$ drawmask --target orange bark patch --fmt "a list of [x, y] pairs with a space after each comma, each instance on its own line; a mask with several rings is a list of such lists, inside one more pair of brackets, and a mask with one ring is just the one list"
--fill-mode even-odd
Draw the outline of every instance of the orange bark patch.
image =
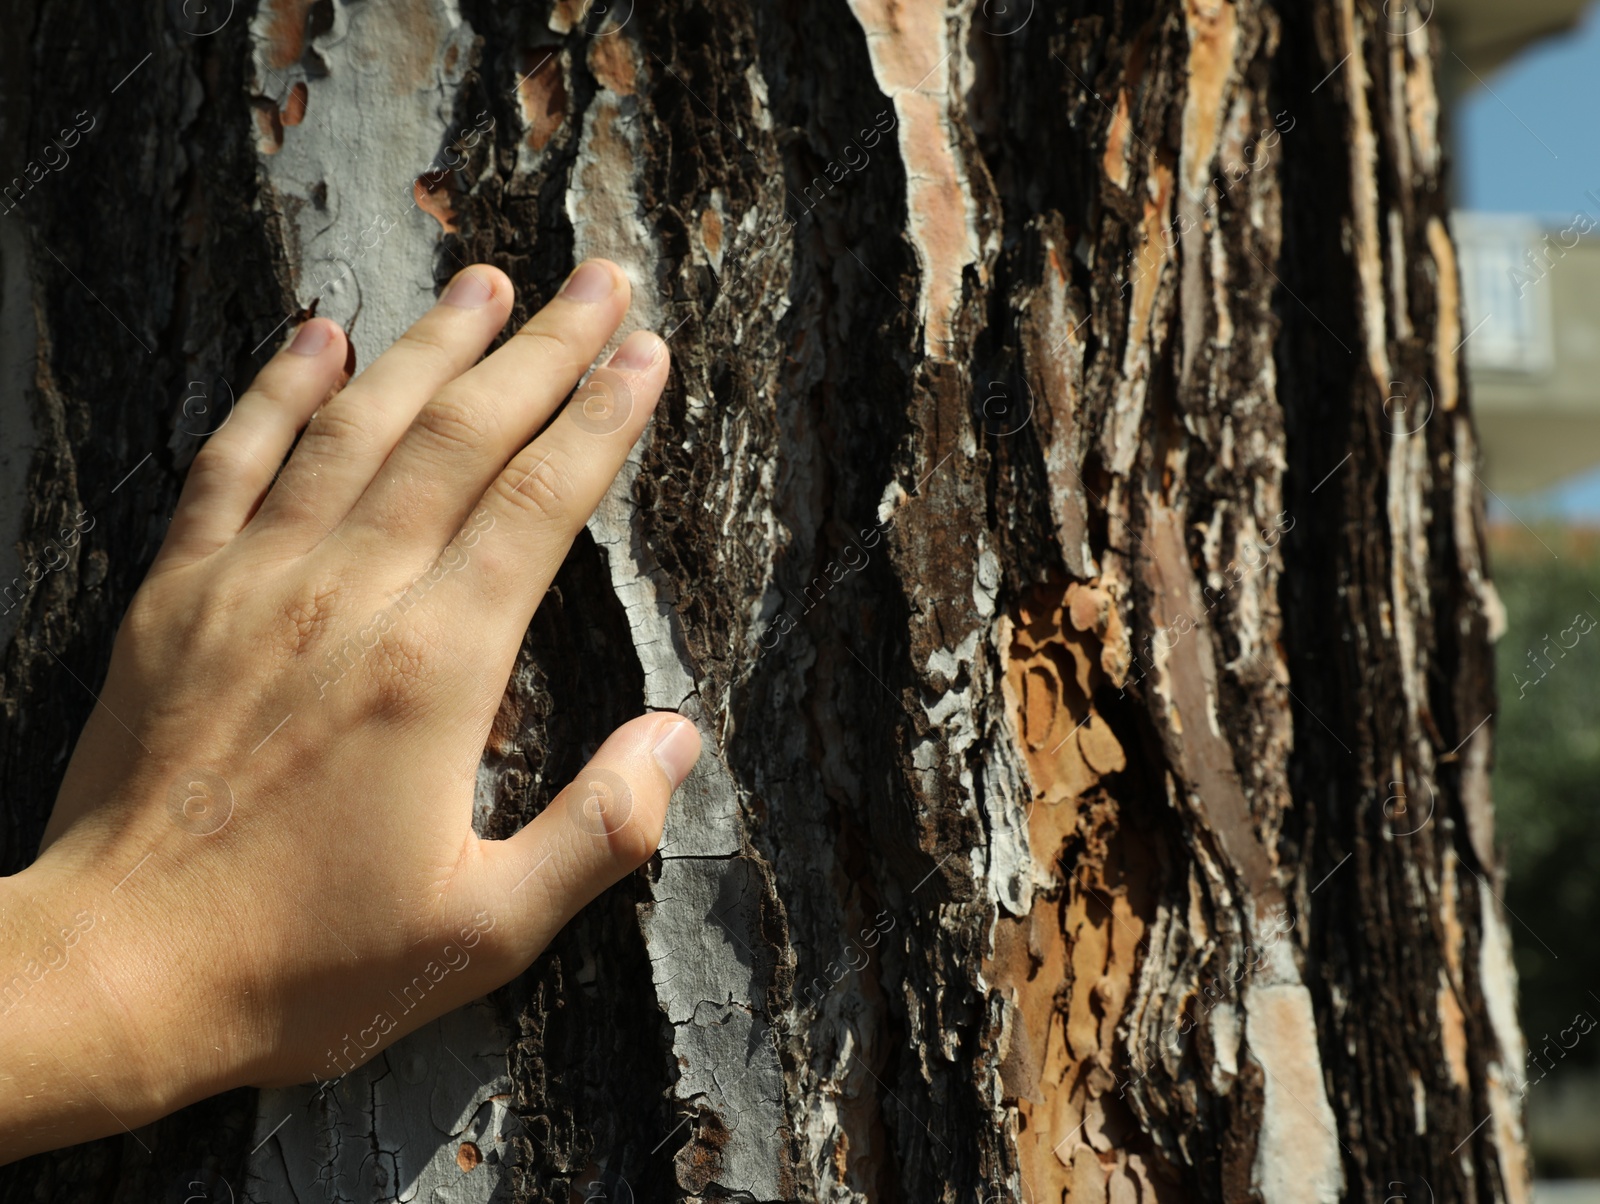
[[588, 6], [588, 0], [557, 0], [552, 9], [548, 24], [551, 30], [562, 35], [568, 33], [583, 19]]
[[1442, 974], [1437, 995], [1437, 1008], [1443, 1046], [1452, 1082], [1464, 1091], [1469, 1085], [1469, 1076], [1467, 1063], [1467, 1041], [1463, 1011], [1450, 984]]
[[1168, 241], [1166, 230], [1169, 219], [1172, 183], [1172, 172], [1164, 165], [1157, 165], [1150, 175], [1150, 194], [1144, 202], [1143, 240], [1136, 253], [1137, 274], [1134, 281], [1129, 328], [1126, 344], [1130, 360], [1140, 352], [1149, 333], [1162, 269], [1168, 258]]
[[1056, 887], [1039, 895], [1030, 915], [996, 925], [994, 957], [985, 963], [984, 974], [1011, 1002], [1001, 1069], [1006, 1097], [1018, 1111], [1017, 1153], [1029, 1200], [1054, 1200], [1066, 1189], [1069, 1200], [1107, 1201], [1137, 1181], [1146, 1183], [1145, 1200], [1157, 1200], [1134, 1153], [1136, 1124], [1119, 1090], [1123, 1087], [1116, 1038], [1138, 968], [1146, 926], [1133, 885], [1142, 868], [1127, 866], [1116, 805], [1097, 793], [1096, 801], [1073, 811], [1074, 826], [1058, 850]]
[[1078, 749], [1087, 766], [1099, 776], [1106, 776], [1126, 768], [1126, 759], [1123, 749], [1103, 719], [1092, 713], [1078, 733]]
[[1190, 196], [1199, 196], [1205, 187], [1218, 143], [1226, 89], [1234, 64], [1237, 27], [1235, 9], [1230, 0], [1187, 0], [1185, 7], [1190, 40], [1189, 83], [1183, 117], [1182, 152], [1185, 189]]
[[1122, 769], [1126, 763], [1121, 747], [1107, 725], [1095, 713], [1091, 698], [1107, 677], [1106, 646], [1119, 644], [1122, 625], [1110, 595], [1096, 587], [1073, 582], [1063, 590], [1040, 589], [1020, 609], [1011, 644], [1008, 677], [1037, 803], [1049, 806], [1070, 803], [1105, 774]]
[[1409, 66], [1405, 78], [1406, 115], [1417, 167], [1427, 174], [1437, 173], [1440, 163], [1440, 149], [1438, 137], [1439, 101], [1434, 79], [1427, 35], [1419, 31], [1406, 38]]
[[382, 58], [398, 91], [407, 92], [432, 88], [435, 82], [438, 48], [448, 29], [430, 0], [391, 0], [382, 11], [385, 19], [405, 35], [388, 41]]
[[437, 220], [445, 233], [456, 233], [458, 229], [455, 201], [454, 174], [450, 169], [427, 173], [415, 180], [414, 193], [417, 207]]
[[263, 155], [272, 155], [278, 153], [283, 143], [283, 127], [277, 106], [268, 101], [263, 104], [257, 103], [253, 108], [256, 131], [258, 152]]
[[456, 1159], [459, 1167], [465, 1173], [469, 1173], [477, 1167], [482, 1159], [481, 1151], [475, 1143], [468, 1141], [461, 1144], [457, 1152]]
[[1430, 217], [1427, 228], [1427, 240], [1437, 269], [1437, 327], [1435, 339], [1435, 376], [1439, 386], [1439, 407], [1446, 412], [1454, 411], [1459, 398], [1459, 384], [1457, 350], [1461, 344], [1460, 329], [1460, 283], [1456, 256], [1446, 228], [1438, 217]]
[[1341, 0], [1337, 11], [1341, 44], [1346, 53], [1342, 63], [1350, 115], [1349, 149], [1351, 165], [1350, 184], [1353, 215], [1354, 255], [1361, 287], [1363, 332], [1369, 371], [1381, 397], [1388, 396], [1387, 384], [1390, 379], [1387, 337], [1387, 312], [1382, 281], [1382, 256], [1377, 209], [1378, 187], [1378, 147], [1367, 97], [1370, 84], [1364, 50], [1366, 35], [1358, 29], [1354, 0]]
[[1131, 123], [1128, 91], [1120, 88], [1112, 121], [1107, 136], [1107, 144], [1103, 160], [1103, 167], [1108, 179], [1122, 189], [1127, 190], [1130, 177], [1127, 152]]
[[963, 296], [963, 273], [980, 260], [973, 202], [959, 149], [959, 136], [951, 115], [952, 75], [946, 64], [953, 52], [942, 21], [923, 19], [920, 11], [895, 0], [850, 0], [850, 7], [864, 30], [879, 89], [892, 98], [898, 128], [890, 145], [900, 153], [907, 183], [907, 226], [920, 260], [922, 299], [925, 305], [924, 351], [934, 360], [949, 361], [953, 323]]
[[283, 126], [297, 126], [304, 121], [308, 103], [308, 90], [305, 82], [296, 82], [291, 88], [288, 96], [281, 110], [281, 122]]
[[565, 119], [568, 100], [560, 59], [553, 50], [543, 49], [523, 54], [524, 64], [517, 90], [520, 109], [527, 132], [526, 141], [531, 150], [543, 150]]
[[1101, 779], [1126, 767], [1126, 754], [1110, 726], [1095, 708], [1094, 693], [1109, 679], [1103, 661], [1124, 632], [1114, 596], [1094, 583], [1058, 582], [1035, 588], [1016, 613], [1007, 658], [1006, 696], [1035, 792], [1028, 824], [1034, 859], [1051, 884], [1038, 892], [1029, 915], [999, 920], [983, 975], [1009, 1000], [1000, 1071], [1007, 1099], [1018, 1109], [1017, 1152], [1027, 1200], [1122, 1201], [1160, 1197], [1132, 1148], [1136, 1126], [1127, 1104], [1120, 1097], [1116, 1037], [1139, 964], [1150, 902], [1137, 892], [1147, 869], [1129, 865], [1130, 853], [1116, 804], [1098, 787]]
[[281, 70], [297, 62], [303, 55], [308, 16], [312, 0], [264, 0], [262, 8], [267, 18], [265, 43], [268, 63], [275, 69]]
[[714, 209], [709, 208], [701, 212], [700, 223], [703, 244], [709, 255], [713, 257], [717, 256], [722, 245], [723, 225], [721, 217]]
[[1458, 879], [1454, 851], [1446, 845], [1441, 869], [1440, 918], [1443, 951], [1451, 981], [1455, 983], [1463, 982], [1462, 954], [1465, 948], [1465, 934], [1458, 916]]
[[637, 68], [632, 43], [619, 36], [608, 36], [595, 39], [591, 46], [588, 59], [591, 70], [600, 84], [609, 90], [620, 95], [632, 95], [636, 92]]

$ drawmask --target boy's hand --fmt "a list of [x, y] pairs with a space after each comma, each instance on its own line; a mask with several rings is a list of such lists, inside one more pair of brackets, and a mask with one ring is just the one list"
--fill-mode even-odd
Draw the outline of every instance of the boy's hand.
[[333, 1079], [410, 1030], [516, 976], [576, 911], [655, 851], [668, 797], [699, 755], [696, 729], [678, 716], [646, 715], [613, 734], [577, 781], [511, 840], [479, 840], [470, 824], [478, 763], [528, 622], [568, 549], [644, 428], [668, 374], [667, 348], [656, 335], [636, 331], [557, 416], [558, 408], [622, 321], [630, 293], [621, 269], [600, 260], [584, 263], [552, 302], [492, 356], [477, 362], [510, 314], [513, 286], [497, 268], [469, 267], [397, 344], [330, 399], [347, 358], [343, 331], [316, 318], [270, 363], [194, 461], [168, 536], [117, 637], [109, 675], [72, 759], [36, 865], [5, 883], [0, 949], [19, 964], [46, 940], [72, 947], [9, 1002], [0, 1068], [1, 1153], [11, 1156], [132, 1126], [229, 1086]]

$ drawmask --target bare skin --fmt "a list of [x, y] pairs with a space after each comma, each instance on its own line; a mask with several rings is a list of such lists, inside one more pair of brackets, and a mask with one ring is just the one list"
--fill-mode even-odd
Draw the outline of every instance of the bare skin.
[[109, 674], [71, 760], [36, 863], [0, 886], [0, 1161], [125, 1130], [230, 1087], [333, 1080], [413, 1029], [515, 977], [585, 903], [643, 863], [658, 846], [667, 803], [701, 751], [694, 724], [674, 714], [648, 714], [615, 731], [568, 790], [510, 840], [480, 840], [470, 826], [475, 771], [527, 625], [571, 544], [643, 431], [669, 372], [666, 345], [650, 332], [634, 332], [563, 410], [559, 407], [619, 326], [630, 302], [626, 277], [613, 263], [584, 263], [554, 300], [493, 355], [481, 357], [512, 311], [512, 283], [492, 266], [467, 268], [404, 337], [339, 392], [347, 344], [337, 324], [314, 318], [267, 366], [193, 464], [167, 538], [117, 635]]

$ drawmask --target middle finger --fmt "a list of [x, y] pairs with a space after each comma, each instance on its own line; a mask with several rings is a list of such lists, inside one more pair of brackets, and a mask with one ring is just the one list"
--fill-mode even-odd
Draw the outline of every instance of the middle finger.
[[430, 562], [448, 542], [493, 479], [554, 412], [614, 333], [629, 305], [629, 285], [621, 269], [607, 260], [588, 260], [571, 275], [559, 294], [497, 351], [444, 387], [425, 405], [347, 519], [346, 531], [370, 536], [408, 563]]

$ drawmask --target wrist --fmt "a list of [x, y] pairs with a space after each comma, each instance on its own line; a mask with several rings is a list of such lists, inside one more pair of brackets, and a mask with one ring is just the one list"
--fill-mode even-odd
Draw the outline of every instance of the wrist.
[[59, 846], [25, 871], [0, 881], [0, 1026], [0, 1077], [21, 1088], [0, 1098], [0, 1152], [5, 1159], [136, 1128], [239, 1081], [242, 1068], [232, 1065], [216, 1042], [205, 1052], [203, 1027], [193, 1023], [197, 1003], [191, 975], [184, 973], [178, 944], [156, 918], [161, 905], [117, 884], [128, 868], [108, 864], [117, 877], [84, 872], [71, 856], [54, 856]]

